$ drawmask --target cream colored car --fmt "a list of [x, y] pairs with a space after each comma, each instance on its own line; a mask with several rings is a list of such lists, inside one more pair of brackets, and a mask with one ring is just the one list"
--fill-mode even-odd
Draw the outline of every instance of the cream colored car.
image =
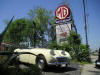
[[17, 57], [20, 62], [22, 62], [32, 64], [36, 64], [40, 67], [39, 68], [43, 69], [47, 67], [48, 66], [50, 66], [57, 65], [55, 66], [68, 67], [66, 66], [70, 64], [71, 57], [69, 53], [65, 51], [61, 50], [56, 50], [41, 48], [34, 48], [32, 49], [15, 49], [14, 52], [28, 52], [31, 54], [21, 54]]

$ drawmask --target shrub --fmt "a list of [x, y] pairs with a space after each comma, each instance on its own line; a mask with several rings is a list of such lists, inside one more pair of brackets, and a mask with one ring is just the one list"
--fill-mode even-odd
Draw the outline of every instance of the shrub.
[[8, 59], [9, 56], [7, 55], [0, 55], [0, 64], [1, 64], [5, 63]]
[[78, 56], [79, 56], [78, 60], [81, 61], [85, 61], [90, 62], [90, 55], [89, 50], [90, 52], [89, 46], [87, 50], [86, 49], [86, 45], [82, 44], [80, 44], [79, 49]]
[[0, 75], [41, 75], [42, 73], [42, 72], [36, 65], [32, 65], [28, 67], [30, 68], [20, 69], [19, 67], [15, 66], [9, 66], [5, 68], [4, 65], [0, 65]]

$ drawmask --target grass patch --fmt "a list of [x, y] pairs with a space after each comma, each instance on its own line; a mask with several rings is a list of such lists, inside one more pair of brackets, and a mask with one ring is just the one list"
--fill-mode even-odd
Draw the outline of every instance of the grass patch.
[[84, 61], [80, 62], [81, 65], [90, 64], [92, 63], [89, 62]]
[[82, 65], [88, 64], [92, 64], [90, 63], [92, 62], [82, 61], [81, 62], [76, 59], [73, 59], [72, 62], [76, 62]]

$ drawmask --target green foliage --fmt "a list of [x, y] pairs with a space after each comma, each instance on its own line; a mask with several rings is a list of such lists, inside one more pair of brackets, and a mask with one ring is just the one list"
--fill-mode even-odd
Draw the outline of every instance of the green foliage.
[[5, 63], [8, 59], [9, 56], [7, 55], [0, 55], [0, 64], [1, 64]]
[[66, 44], [65, 42], [63, 45], [59, 45], [55, 42], [52, 42], [50, 45], [50, 49], [54, 49], [61, 50], [66, 50], [67, 49]]
[[42, 71], [35, 65], [32, 65], [28, 67], [30, 68], [21, 69], [17, 66], [8, 66], [4, 67], [4, 65], [0, 65], [0, 74], [3, 75], [42, 75]]
[[64, 50], [70, 52], [70, 47], [68, 43], [64, 43], [60, 46], [62, 46], [62, 50]]
[[[38, 43], [38, 45], [39, 45], [43, 47], [44, 43], [45, 43], [50, 40], [50, 38], [52, 38], [51, 35], [52, 35], [51, 30], [52, 29], [50, 24], [52, 24], [52, 22], [54, 22], [54, 17], [52, 16], [52, 11], [47, 11], [45, 8], [37, 7], [37, 9], [34, 9], [29, 11], [28, 15], [29, 15], [30, 19], [32, 21], [34, 20], [35, 23], [36, 25], [35, 25], [36, 27], [35, 27], [36, 34], [37, 36], [36, 36], [37, 38], [34, 39], [37, 40], [36, 43]], [[49, 39], [47, 40], [47, 38]], [[49, 37], [49, 38], [48, 37]]]
[[72, 56], [73, 59], [76, 59], [76, 57], [78, 61], [90, 61], [89, 55], [90, 57], [89, 52], [90, 51], [89, 46], [87, 50], [86, 48], [86, 45], [85, 45], [81, 43], [81, 39], [80, 35], [75, 33], [76, 32], [71, 31], [71, 35], [67, 38], [69, 44], [71, 48], [70, 47], [70, 52]]
[[56, 42], [52, 42], [50, 45], [50, 48], [53, 49], [58, 48], [58, 46]]
[[7, 50], [10, 51], [12, 51], [18, 47], [10, 46], [9, 46]]
[[68, 51], [69, 53], [69, 45], [66, 43], [61, 44], [63, 45], [59, 45], [55, 42], [52, 42], [50, 45], [50, 49], [55, 49]]
[[[47, 47], [49, 46], [44, 46], [45, 44], [48, 45], [49, 42], [55, 39], [55, 35], [56, 35], [53, 27], [51, 25], [55, 20], [55, 19], [52, 15], [52, 11], [48, 11], [44, 8], [39, 7], [36, 9], [30, 10], [28, 14], [30, 18], [31, 19], [26, 19], [24, 18], [18, 19], [12, 22], [8, 28], [7, 31], [4, 36], [3, 41], [3, 42], [11, 44], [11, 45], [19, 47], [20, 43], [29, 42], [30, 39], [30, 43], [32, 47], [33, 46], [36, 47], [34, 46], [43, 47]], [[11, 50], [15, 48], [12, 47], [10, 47], [7, 49], [11, 51]], [[34, 20], [34, 24], [33, 22]]]
[[79, 34], [77, 34], [73, 31], [71, 31], [70, 35], [67, 39], [69, 44], [72, 46], [76, 45], [80, 45], [81, 43], [81, 38]]
[[7, 42], [15, 44], [19, 44], [21, 42], [26, 41], [27, 37], [31, 36], [30, 35], [30, 34], [33, 35], [31, 33], [35, 32], [33, 31], [34, 30], [29, 28], [33, 28], [33, 25], [28, 23], [30, 22], [26, 20], [22, 18], [23, 19], [19, 19], [12, 22], [9, 27], [4, 37], [3, 42]]
[[85, 45], [81, 43], [81, 38], [79, 34], [77, 34], [73, 31], [71, 31], [71, 33], [69, 37], [67, 39], [68, 42], [64, 43], [61, 45], [59, 45], [55, 42], [51, 43], [50, 48], [54, 49], [52, 48], [54, 48], [67, 51], [69, 52], [73, 60], [74, 59], [75, 59], [79, 61], [84, 61], [89, 62], [90, 60], [89, 55], [90, 57], [89, 52], [90, 51], [89, 46], [87, 50], [86, 49], [86, 45]]
[[86, 45], [82, 44], [80, 44], [79, 49], [78, 56], [79, 56], [78, 60], [81, 61], [86, 61], [90, 62], [90, 52], [89, 54], [90, 49], [88, 48], [86, 51]]

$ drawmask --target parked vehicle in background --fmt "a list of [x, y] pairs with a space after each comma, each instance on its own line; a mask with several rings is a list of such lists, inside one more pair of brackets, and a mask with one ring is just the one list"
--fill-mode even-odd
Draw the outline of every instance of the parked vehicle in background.
[[67, 67], [70, 63], [71, 57], [69, 53], [65, 51], [61, 50], [56, 50], [41, 48], [34, 48], [30, 49], [15, 49], [14, 52], [29, 52], [32, 54], [21, 54], [18, 56], [17, 57], [18, 61], [25, 63], [32, 64], [37, 64], [40, 69], [44, 69], [48, 66], [52, 66]]
[[98, 58], [95, 63], [96, 67], [100, 67], [100, 49], [99, 47]]

